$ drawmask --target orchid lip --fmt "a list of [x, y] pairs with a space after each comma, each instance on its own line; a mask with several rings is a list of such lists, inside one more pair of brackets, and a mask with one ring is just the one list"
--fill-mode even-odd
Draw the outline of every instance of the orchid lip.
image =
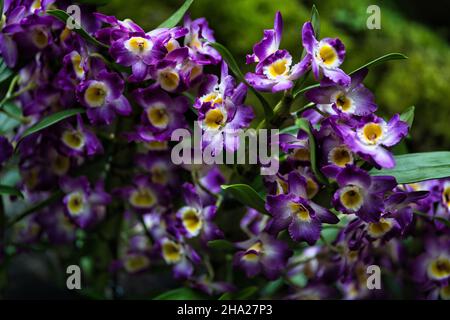
[[386, 125], [373, 122], [366, 123], [363, 127], [358, 130], [357, 134], [360, 140], [367, 145], [377, 145], [381, 143], [383, 139], [387, 132], [387, 130]]
[[84, 135], [80, 131], [72, 130], [67, 130], [63, 133], [62, 138], [62, 140], [65, 145], [71, 149], [80, 150], [85, 146], [85, 139]]
[[374, 238], [381, 238], [393, 228], [393, 219], [387, 218], [382, 218], [377, 222], [369, 223], [367, 229], [368, 234]]
[[165, 261], [169, 264], [173, 264], [178, 262], [181, 260], [183, 253], [181, 245], [173, 241], [170, 240], [166, 240], [162, 245], [162, 254]]
[[155, 105], [150, 107], [146, 110], [148, 121], [149, 121], [151, 125], [160, 129], [166, 129], [169, 124], [170, 118], [165, 105]]
[[319, 45], [315, 51], [315, 57], [318, 62], [325, 67], [330, 68], [334, 68], [338, 66], [339, 62], [339, 60], [338, 55], [336, 51], [330, 44], [326, 43], [319, 43]]
[[98, 107], [102, 107], [105, 104], [107, 95], [108, 95], [108, 88], [105, 83], [98, 81], [93, 81], [86, 90], [84, 97], [86, 102], [89, 106], [94, 108]]
[[283, 58], [275, 61], [269, 65], [264, 67], [263, 71], [267, 78], [274, 80], [286, 78], [289, 75], [291, 63], [292, 63], [292, 59], [288, 58]]
[[153, 45], [152, 45], [151, 41], [145, 38], [141, 37], [131, 37], [131, 38], [126, 41], [125, 40], [125, 45], [126, 49], [133, 53], [137, 55], [145, 54], [151, 50]]
[[344, 168], [347, 164], [351, 164], [354, 160], [352, 152], [350, 151], [348, 147], [344, 145], [340, 145], [331, 149], [328, 155], [328, 161], [340, 167]]
[[201, 212], [195, 208], [191, 207], [185, 207], [181, 209], [181, 218], [183, 225], [190, 235], [195, 236], [199, 234], [202, 228], [203, 224], [203, 220], [201, 216]]
[[85, 204], [84, 194], [82, 192], [76, 191], [68, 195], [67, 206], [69, 213], [75, 216], [77, 216], [81, 214], [84, 210]]
[[339, 198], [342, 205], [346, 208], [353, 211], [357, 211], [358, 210], [362, 207], [364, 200], [363, 190], [360, 187], [352, 185], [350, 185], [345, 187], [341, 190]]

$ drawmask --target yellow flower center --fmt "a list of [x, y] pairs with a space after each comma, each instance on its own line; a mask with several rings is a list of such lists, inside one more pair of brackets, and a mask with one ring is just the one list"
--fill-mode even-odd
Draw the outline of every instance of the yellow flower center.
[[336, 99], [336, 104], [339, 109], [345, 112], [349, 110], [351, 108], [352, 104], [352, 100], [349, 98], [343, 93], [342, 93], [338, 95]]
[[201, 98], [202, 102], [206, 103], [209, 102], [210, 102], [212, 106], [215, 106], [217, 104], [221, 104], [223, 101], [223, 99], [220, 93], [216, 92], [211, 92], [213, 93], [210, 93]]
[[48, 44], [48, 37], [47, 33], [43, 30], [39, 28], [36, 28], [32, 33], [32, 40], [34, 44], [37, 48], [41, 49], [45, 48]]
[[131, 37], [130, 39], [125, 42], [125, 47], [130, 51], [136, 54], [141, 54], [145, 52], [147, 52], [152, 48], [152, 44], [149, 40], [142, 37]]
[[363, 202], [364, 199], [360, 188], [356, 186], [346, 186], [342, 191], [340, 195], [340, 201], [344, 207], [345, 206], [348, 209], [353, 210], [357, 210], [362, 206]]
[[65, 130], [62, 136], [62, 140], [65, 145], [73, 149], [79, 150], [83, 148], [85, 144], [85, 140], [84, 136], [81, 132], [72, 130]]
[[221, 109], [217, 108], [216, 109], [212, 109], [207, 112], [205, 116], [205, 120], [204, 121], [207, 128], [214, 129], [219, 129], [226, 122], [226, 118], [224, 114]]
[[69, 158], [58, 154], [52, 161], [52, 165], [51, 166], [54, 173], [60, 176], [66, 174], [70, 167], [70, 162]]
[[103, 83], [99, 82], [93, 82], [87, 89], [84, 95], [84, 97], [89, 106], [94, 107], [100, 107], [104, 105], [107, 93], [107, 89], [105, 85]]
[[69, 195], [69, 199], [67, 203], [67, 208], [69, 212], [73, 215], [78, 215], [82, 213], [84, 209], [84, 197], [82, 193], [80, 192], [74, 192]]
[[333, 47], [327, 44], [325, 44], [320, 47], [318, 54], [319, 57], [326, 66], [331, 66], [337, 61], [338, 57], [337, 53]]
[[307, 178], [306, 182], [306, 191], [308, 199], [312, 199], [317, 193], [319, 191], [319, 187], [317, 183], [311, 178]]
[[372, 122], [365, 125], [362, 130], [362, 134], [364, 141], [368, 144], [372, 144], [370, 145], [376, 144], [383, 134], [383, 130], [381, 125]]
[[259, 241], [255, 243], [250, 247], [249, 247], [243, 257], [244, 260], [252, 262], [257, 261], [259, 257], [259, 253], [263, 250], [263, 246], [261, 242]]
[[345, 167], [346, 163], [347, 164], [353, 163], [353, 157], [351, 151], [345, 146], [339, 146], [332, 149], [329, 154], [329, 161], [334, 164], [340, 167]]
[[298, 216], [296, 217], [302, 221], [309, 222], [311, 219], [309, 211], [303, 204], [291, 202], [289, 205], [290, 209], [292, 214]]
[[145, 146], [147, 149], [152, 150], [165, 150], [168, 148], [168, 144], [167, 141], [151, 141], [147, 143], [146, 142]]
[[428, 275], [431, 279], [440, 280], [446, 279], [446, 278], [450, 276], [450, 261], [449, 257], [441, 256], [431, 261], [428, 265], [427, 271]]
[[162, 129], [166, 128], [169, 123], [169, 116], [167, 112], [166, 107], [161, 105], [162, 106], [155, 106], [148, 109], [147, 110], [147, 117], [150, 123], [154, 126], [158, 128]]
[[33, 11], [41, 8], [41, 0], [35, 0], [31, 5], [31, 10]]
[[164, 90], [169, 91], [173, 91], [178, 87], [180, 79], [178, 73], [175, 71], [171, 69], [165, 69], [161, 71], [160, 71], [158, 75], [158, 81], [160, 85]]
[[446, 186], [448, 187], [445, 187], [443, 194], [443, 200], [444, 204], [446, 204], [450, 209], [450, 186]]
[[450, 300], [450, 285], [445, 285], [447, 286], [443, 286], [440, 290], [440, 295], [441, 299], [446, 300]]
[[142, 255], [131, 255], [127, 257], [127, 258], [124, 266], [126, 271], [131, 272], [136, 272], [145, 268], [149, 266], [149, 260], [146, 256]]
[[197, 64], [193, 66], [190, 71], [190, 77], [189, 77], [191, 81], [198, 77], [198, 76], [202, 74], [203, 69], [204, 68], [200, 65]]
[[167, 169], [165, 166], [161, 165], [155, 165], [151, 168], [150, 173], [151, 171], [151, 176], [152, 182], [163, 185], [167, 184], [168, 180], [168, 174]]
[[392, 221], [389, 220], [391, 219], [386, 219], [382, 218], [377, 222], [368, 224], [368, 233], [374, 238], [378, 238], [383, 236], [392, 229]]
[[81, 63], [82, 59], [80, 54], [76, 53], [77, 54], [72, 55], [71, 60], [73, 68], [74, 71], [78, 78], [81, 78], [84, 74], [84, 70]]
[[167, 263], [171, 264], [176, 263], [180, 261], [182, 256], [181, 247], [179, 244], [169, 240], [163, 243], [162, 250], [163, 257], [166, 262]]
[[310, 154], [309, 149], [305, 148], [299, 148], [294, 150], [293, 157], [295, 160], [302, 161], [309, 161], [310, 159]]
[[188, 207], [183, 210], [182, 219], [182, 221], [184, 226], [191, 234], [196, 235], [198, 234], [202, 227], [203, 223], [202, 218], [201, 220], [200, 213], [194, 208]]
[[271, 79], [275, 79], [280, 76], [284, 76], [289, 72], [289, 68], [290, 62], [288, 59], [279, 59], [274, 62], [267, 67], [266, 68], [266, 73]]
[[139, 188], [141, 189], [134, 190], [131, 194], [129, 200], [129, 201], [134, 207], [143, 208], [151, 208], [156, 202], [156, 197], [154, 193], [148, 188]]

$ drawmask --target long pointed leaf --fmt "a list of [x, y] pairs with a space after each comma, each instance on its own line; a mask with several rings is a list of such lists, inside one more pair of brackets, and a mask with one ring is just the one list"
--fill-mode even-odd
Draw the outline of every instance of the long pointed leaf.
[[264, 214], [269, 214], [265, 208], [265, 202], [263, 198], [250, 186], [245, 184], [234, 184], [232, 185], [222, 185], [221, 188], [226, 191], [229, 191], [233, 196], [235, 198], [243, 204], [250, 207], [255, 209]]
[[59, 122], [65, 119], [75, 115], [77, 114], [84, 113], [86, 109], [77, 108], [75, 109], [69, 109], [58, 112], [46, 117], [31, 127], [26, 130], [25, 131], [21, 137], [21, 140], [26, 137], [32, 134], [42, 130]]
[[[80, 26], [78, 27], [80, 28], [74, 28], [73, 31], [77, 33], [86, 40], [90, 42], [95, 45], [107, 48], [109, 46], [99, 41], [93, 37], [85, 30]], [[46, 13], [57, 18], [63, 22], [66, 23], [69, 18], [69, 14], [62, 10], [57, 9], [55, 10], [47, 10]]]
[[19, 189], [15, 187], [4, 185], [0, 185], [0, 194], [3, 194], [16, 196], [22, 198], [23, 198], [23, 195]]
[[369, 68], [380, 64], [391, 60], [400, 60], [407, 59], [408, 57], [400, 53], [391, 53], [384, 55], [369, 62], [353, 71], [348, 74], [351, 75], [365, 68]]
[[193, 0], [186, 0], [182, 6], [171, 16], [169, 18], [159, 25], [159, 28], [172, 28], [176, 26], [180, 21], [183, 17], [193, 2]]
[[374, 176], [387, 175], [394, 176], [400, 184], [412, 183], [426, 180], [450, 177], [450, 152], [446, 151], [441, 151], [437, 152], [431, 152], [407, 154], [394, 156], [395, 157], [396, 165], [394, 169], [381, 169], [383, 170], [371, 169], [370, 174]]
[[409, 129], [411, 129], [414, 119], [415, 111], [415, 107], [413, 106], [411, 106], [404, 112], [400, 115], [400, 119], [408, 123]]

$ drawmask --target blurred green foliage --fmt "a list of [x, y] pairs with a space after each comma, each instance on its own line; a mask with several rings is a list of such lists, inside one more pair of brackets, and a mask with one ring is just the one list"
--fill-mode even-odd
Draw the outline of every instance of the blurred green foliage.
[[[430, 28], [405, 18], [398, 8], [391, 7], [385, 2], [369, 0], [352, 1], [344, 0], [314, 1], [320, 13], [321, 29], [321, 37], [339, 37], [345, 43], [347, 50], [347, 58], [343, 66], [343, 70], [350, 71], [370, 60], [389, 52], [401, 52], [408, 56], [409, 60], [389, 62], [373, 69], [366, 80], [366, 85], [375, 93], [380, 115], [390, 116], [394, 113], [403, 111], [412, 105], [416, 105], [416, 120], [413, 126], [410, 151], [441, 150], [450, 150], [450, 131], [448, 123], [450, 118], [450, 89], [450, 48], [444, 37], [438, 35]], [[297, 60], [301, 52], [301, 26], [309, 18], [312, 1], [280, 0], [196, 0], [190, 10], [192, 18], [205, 16], [214, 30], [217, 41], [227, 46], [246, 72], [253, 66], [245, 66], [245, 55], [251, 52], [253, 44], [261, 39], [263, 29], [272, 28], [274, 14], [279, 9], [283, 15], [285, 27], [283, 36], [282, 47], [288, 49]], [[164, 1], [152, 0], [111, 0], [109, 4], [99, 10], [122, 18], [130, 18], [148, 30], [155, 27], [173, 13], [175, 9], [181, 5], [182, 0], [168, 0]], [[378, 4], [381, 9], [381, 30], [368, 30], [366, 26], [367, 7], [372, 4]], [[250, 104], [259, 104], [254, 97], [250, 97]], [[299, 100], [298, 104], [307, 103]]]

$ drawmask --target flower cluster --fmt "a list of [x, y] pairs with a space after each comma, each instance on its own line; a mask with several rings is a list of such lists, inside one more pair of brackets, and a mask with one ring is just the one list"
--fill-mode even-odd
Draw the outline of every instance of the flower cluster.
[[[22, 201], [14, 196], [9, 198], [13, 227], [0, 242], [0, 261], [6, 253], [5, 247], [24, 243], [13, 255], [29, 249], [27, 245], [41, 243], [64, 245], [71, 250], [104, 250], [99, 269], [111, 273], [143, 274], [171, 268], [174, 278], [209, 295], [234, 292], [250, 281], [281, 280], [280, 290], [269, 295], [288, 299], [392, 297], [390, 291], [372, 292], [366, 286], [366, 267], [376, 264], [394, 276], [394, 286], [414, 287], [416, 297], [449, 299], [450, 295], [450, 180], [431, 180], [410, 184], [398, 184], [394, 176], [372, 174], [374, 170], [394, 168], [396, 164], [391, 148], [408, 135], [409, 125], [396, 114], [388, 122], [375, 114], [377, 107], [374, 96], [363, 84], [368, 68], [348, 75], [340, 68], [346, 54], [344, 44], [337, 38], [318, 39], [311, 21], [304, 24], [301, 33], [304, 53], [300, 62], [294, 64], [292, 54], [280, 48], [283, 25], [281, 13], [276, 14], [273, 29], [265, 30], [263, 38], [247, 57], [246, 63], [256, 63], [255, 70], [239, 81], [231, 75], [225, 58], [210, 44], [216, 40], [205, 18], [193, 19], [186, 15], [181, 26], [158, 28], [147, 32], [131, 20], [122, 20], [93, 11], [91, 6], [82, 7], [82, 33], [70, 28], [51, 14], [50, 9], [67, 10], [67, 1], [10, 0], [4, 2], [0, 36], [0, 49], [3, 60], [16, 75], [14, 102], [22, 112], [23, 122], [0, 140], [0, 167], [16, 166], [20, 176], [14, 184], [34, 209], [21, 216], [14, 204]], [[294, 125], [294, 131], [285, 129], [292, 117], [284, 108], [274, 110], [275, 116], [265, 124], [280, 128], [279, 147], [283, 153], [278, 174], [255, 178], [253, 168], [239, 165], [175, 165], [171, 160], [171, 135], [177, 129], [194, 130], [192, 123], [198, 120], [203, 136], [200, 145], [191, 147], [211, 150], [215, 154], [238, 151], [238, 139], [222, 140], [222, 132], [249, 128], [255, 117], [254, 107], [246, 104], [248, 85], [259, 91], [284, 93], [283, 104], [293, 100], [293, 89], [307, 78], [310, 73], [318, 83], [303, 95], [313, 107], [302, 111], [298, 118], [307, 122], [310, 130]], [[248, 183], [266, 197], [264, 206], [255, 206], [251, 200], [242, 207], [220, 188], [223, 184]], [[56, 112], [78, 109], [77, 116], [66, 117], [30, 134], [28, 129]], [[106, 244], [93, 249], [90, 245], [98, 242]], [[234, 282], [229, 269], [237, 275]]]

